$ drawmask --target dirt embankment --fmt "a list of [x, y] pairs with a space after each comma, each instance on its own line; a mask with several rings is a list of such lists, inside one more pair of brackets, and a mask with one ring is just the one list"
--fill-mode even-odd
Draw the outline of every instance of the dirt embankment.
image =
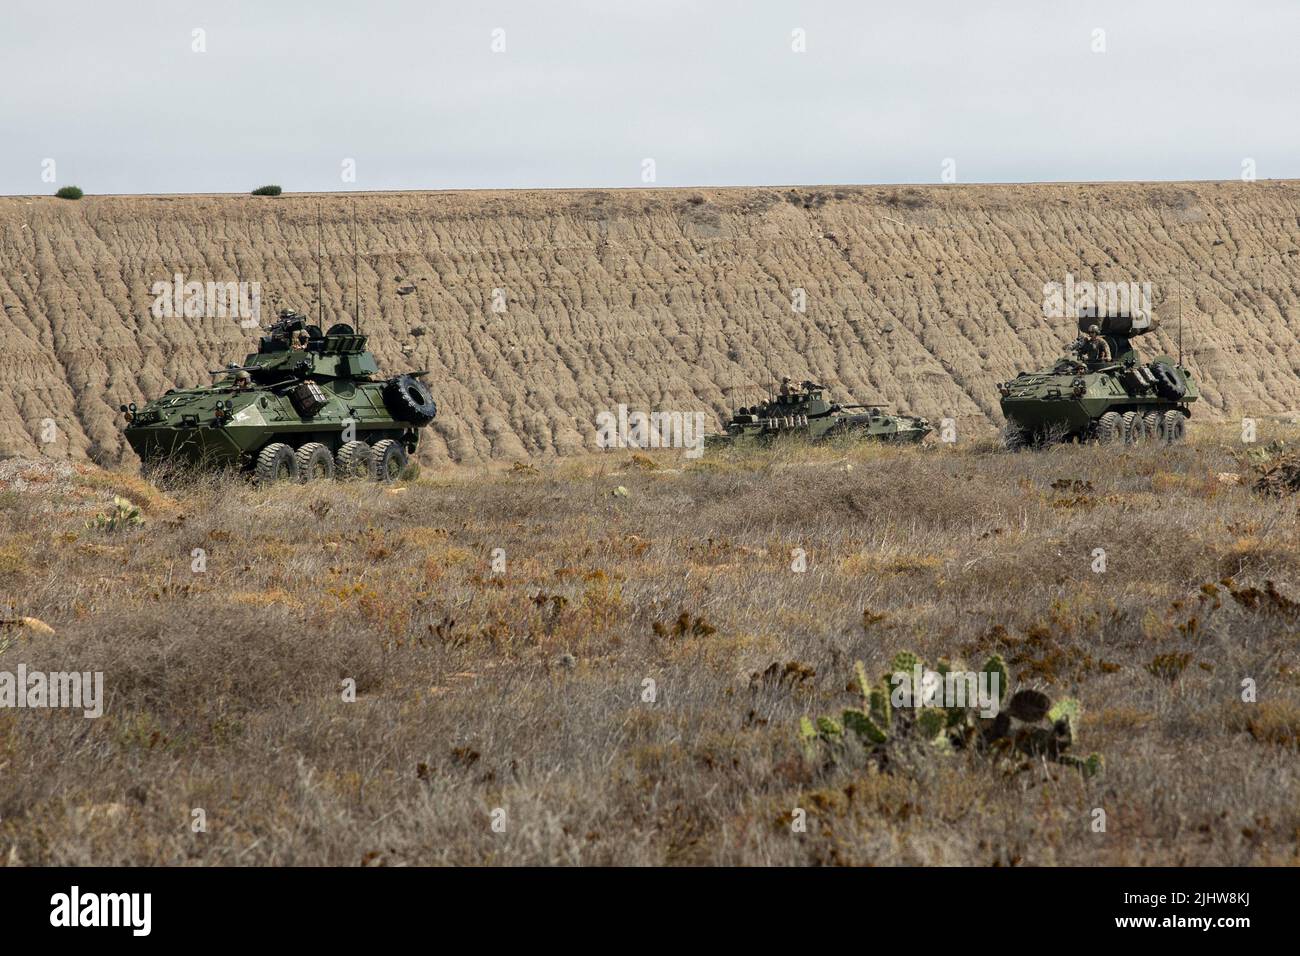
[[[323, 321], [348, 320], [358, 293], [365, 330], [384, 369], [427, 368], [441, 411], [425, 445], [429, 462], [553, 455], [594, 446], [597, 413], [623, 402], [636, 409], [705, 410], [717, 416], [752, 400], [783, 374], [823, 381], [840, 397], [888, 403], [933, 418], [950, 416], [974, 430], [999, 423], [995, 382], [1054, 357], [1070, 337], [1070, 323], [1043, 318], [1044, 284], [1068, 280], [1149, 284], [1162, 329], [1145, 348], [1173, 352], [1180, 297], [1189, 362], [1204, 386], [1198, 415], [1286, 415], [1300, 406], [1300, 184], [1293, 182], [396, 193], [268, 198], [228, 196], [0, 199], [0, 451], [127, 462], [117, 405], [210, 380], [207, 372], [252, 350], [255, 336], [231, 319], [153, 316], [153, 285], [181, 274], [186, 281], [259, 283], [263, 320], [281, 305], [316, 311], [317, 211], [325, 242]], [[355, 209], [359, 276], [353, 280], [352, 214]], [[794, 311], [802, 289], [807, 310]]]

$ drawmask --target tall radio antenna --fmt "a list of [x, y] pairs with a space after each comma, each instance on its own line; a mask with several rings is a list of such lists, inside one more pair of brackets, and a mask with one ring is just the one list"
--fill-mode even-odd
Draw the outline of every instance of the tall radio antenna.
[[352, 225], [354, 252], [354, 304], [356, 328], [357, 333], [361, 334], [361, 316], [359, 302], [359, 254], [357, 242], [357, 228], [355, 204], [355, 200], [352, 200]]
[[1183, 328], [1182, 305], [1181, 271], [1177, 272], [1178, 284], [1178, 352], [1179, 356], [1178, 361], [1179, 366], [1183, 366]]
[[317, 255], [318, 277], [317, 297], [318, 301], [318, 328], [323, 326], [322, 318], [323, 314], [322, 269], [322, 227], [321, 204], [318, 200], [318, 242]]

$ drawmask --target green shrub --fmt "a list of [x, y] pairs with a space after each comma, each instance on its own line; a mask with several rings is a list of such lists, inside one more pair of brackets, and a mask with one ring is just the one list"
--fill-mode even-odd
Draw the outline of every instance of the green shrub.
[[252, 195], [280, 196], [282, 192], [282, 188], [278, 185], [266, 185], [252, 190]]
[[78, 200], [84, 196], [83, 192], [78, 186], [66, 186], [59, 189], [55, 194], [57, 198], [73, 200]]

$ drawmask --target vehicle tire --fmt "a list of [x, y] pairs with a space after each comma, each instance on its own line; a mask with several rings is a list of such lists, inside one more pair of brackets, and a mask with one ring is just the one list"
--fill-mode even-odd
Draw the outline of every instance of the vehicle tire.
[[327, 480], [332, 478], [335, 470], [333, 456], [325, 445], [315, 442], [305, 444], [298, 449], [295, 455], [299, 482], [305, 483], [316, 480]]
[[1145, 429], [1148, 440], [1153, 441], [1158, 441], [1161, 437], [1161, 430], [1162, 416], [1160, 412], [1156, 411], [1149, 411], [1143, 417], [1145, 424]]
[[257, 458], [254, 469], [256, 480], [261, 484], [267, 484], [279, 481], [296, 481], [298, 477], [298, 467], [294, 449], [286, 443], [274, 442], [262, 449]]
[[1162, 420], [1162, 437], [1165, 443], [1170, 444], [1180, 443], [1185, 440], [1186, 426], [1186, 417], [1180, 412], [1173, 409], [1164, 413]]
[[341, 480], [358, 479], [366, 479], [371, 477], [372, 450], [370, 445], [363, 441], [355, 440], [344, 444], [337, 453], [335, 472], [335, 476]]
[[1126, 444], [1134, 445], [1143, 443], [1146, 439], [1145, 421], [1141, 413], [1131, 411], [1123, 414], [1121, 418], [1123, 438]]
[[427, 386], [417, 378], [406, 373], [390, 379], [384, 388], [383, 394], [388, 408], [396, 418], [419, 425], [426, 425], [434, 419], [437, 411], [436, 404]]
[[1168, 400], [1181, 400], [1187, 391], [1169, 366], [1162, 363], [1155, 363], [1151, 366], [1157, 380], [1155, 386], [1157, 395]]
[[1095, 428], [1095, 436], [1099, 444], [1113, 444], [1122, 437], [1122, 420], [1120, 414], [1116, 412], [1107, 412], [1097, 420]]
[[377, 442], [372, 448], [372, 475], [375, 480], [382, 482], [390, 482], [398, 480], [408, 464], [408, 457], [406, 451], [399, 441], [388, 439]]

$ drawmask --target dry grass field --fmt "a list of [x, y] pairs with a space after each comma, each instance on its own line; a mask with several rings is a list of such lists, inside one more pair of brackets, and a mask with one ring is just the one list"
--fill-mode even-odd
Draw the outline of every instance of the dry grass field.
[[[0, 465], [0, 599], [53, 628], [0, 627], [0, 669], [103, 671], [106, 712], [96, 720], [66, 711], [0, 710], [0, 861], [12, 864], [1282, 864], [1300, 860], [1300, 516], [1295, 498], [1265, 498], [1221, 475], [1246, 475], [1233, 434], [1202, 425], [1186, 447], [1067, 447], [1012, 453], [980, 440], [949, 447], [804, 446], [687, 461], [671, 453], [606, 455], [433, 471], [398, 487], [337, 483], [257, 489], [237, 479], [207, 478], [156, 489], [122, 473], [14, 459]], [[1014, 685], [1076, 696], [1084, 709], [1079, 748], [1105, 755], [1100, 776], [1033, 760], [1008, 769], [969, 753], [904, 755], [882, 771], [851, 749], [834, 761], [800, 746], [799, 717], [851, 706], [854, 661], [877, 673], [902, 649], [977, 663], [994, 651], [1006, 657]], [[145, 524], [116, 532], [84, 526], [116, 492], [142, 506]], [[807, 811], [807, 832], [792, 832], [794, 808]], [[806, 550], [807, 571], [792, 571], [793, 549]], [[1257, 702], [1242, 702], [1244, 679], [1257, 687]], [[1106, 549], [1106, 571], [1093, 571], [1096, 548]]]

